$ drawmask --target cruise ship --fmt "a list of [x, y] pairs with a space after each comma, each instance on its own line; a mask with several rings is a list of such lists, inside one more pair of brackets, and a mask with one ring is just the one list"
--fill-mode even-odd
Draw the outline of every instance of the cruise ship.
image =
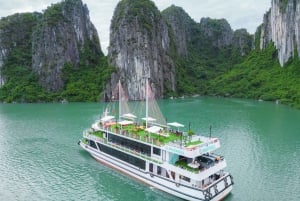
[[[184, 125], [177, 122], [166, 123], [159, 110], [156, 102], [151, 94], [151, 89], [148, 85], [148, 78], [145, 87], [145, 116], [139, 117], [135, 114], [130, 112], [128, 105], [126, 104], [127, 100], [122, 94], [124, 92], [119, 81], [118, 90], [118, 115], [107, 108], [105, 110], [102, 116], [93, 123], [90, 128], [83, 132], [83, 138], [78, 142], [80, 146], [99, 162], [160, 190], [186, 200], [199, 201], [216, 201], [221, 200], [232, 191], [233, 183], [233, 179], [230, 173], [225, 171], [226, 161], [224, 157], [213, 152], [220, 147], [220, 142], [218, 138], [201, 136], [190, 130], [182, 132]], [[156, 109], [151, 111], [151, 107]], [[155, 119], [153, 115], [158, 116]]]

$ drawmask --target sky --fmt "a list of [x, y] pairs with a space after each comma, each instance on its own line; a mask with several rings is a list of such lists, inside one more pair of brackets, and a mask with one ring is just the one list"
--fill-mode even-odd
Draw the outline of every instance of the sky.
[[[241, 28], [246, 28], [249, 33], [253, 34], [258, 26], [263, 22], [263, 16], [271, 6], [271, 0], [153, 0], [160, 11], [172, 5], [172, 4], [181, 7], [198, 23], [202, 17], [208, 17], [216, 19], [224, 18], [228, 21], [234, 31], [235, 30]], [[117, 4], [121, 0], [81, 0], [87, 5], [90, 12], [90, 19], [95, 26], [98, 32], [102, 50], [107, 55], [107, 48], [109, 44], [109, 29], [114, 10]], [[5, 17], [14, 13], [31, 12], [36, 11], [41, 12], [52, 4], [60, 2], [62, 0], [0, 0], [0, 17]]]

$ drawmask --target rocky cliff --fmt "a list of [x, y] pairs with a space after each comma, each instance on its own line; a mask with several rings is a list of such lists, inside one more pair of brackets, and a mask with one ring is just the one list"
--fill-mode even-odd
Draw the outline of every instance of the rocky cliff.
[[0, 19], [0, 86], [4, 85], [9, 77], [13, 73], [4, 72], [3, 66], [10, 68], [23, 67], [37, 75], [40, 84], [48, 91], [56, 92], [62, 90], [65, 85], [62, 74], [62, 69], [64, 64], [68, 63], [77, 68], [81, 62], [87, 65], [92, 62], [90, 58], [83, 58], [83, 54], [88, 51], [90, 55], [97, 57], [103, 56], [100, 46], [98, 35], [96, 30], [89, 18], [89, 12], [86, 6], [79, 0], [65, 0], [60, 3], [51, 5], [42, 13], [33, 13], [17, 14]]
[[224, 19], [216, 19], [206, 18], [202, 18], [200, 22], [200, 26], [201, 30], [211, 41], [213, 46], [220, 48], [231, 45], [232, 43], [233, 35], [233, 31], [231, 28], [230, 24]]
[[[151, 0], [120, 0], [115, 10], [110, 29], [110, 43], [108, 54], [109, 63], [117, 69], [105, 86], [107, 98], [111, 98], [113, 89], [120, 79], [131, 100], [139, 100], [144, 98], [145, 90], [145, 77], [150, 77], [151, 86], [157, 98], [189, 94], [207, 94], [207, 81], [227, 71], [244, 58], [252, 48], [252, 39], [250, 34], [244, 29], [233, 31], [225, 19], [216, 19], [204, 18], [196, 22], [181, 8], [173, 5], [160, 13]], [[4, 87], [0, 88], [0, 99], [9, 102], [14, 100], [47, 101], [55, 97], [59, 99], [67, 97], [71, 101], [83, 101], [93, 90], [93, 100], [98, 100], [97, 97], [107, 78], [113, 70], [108, 64], [102, 53], [97, 32], [90, 20], [88, 10], [81, 0], [65, 0], [60, 3], [51, 5], [42, 13], [35, 13], [10, 16], [0, 20], [0, 86], [4, 84]], [[14, 91], [14, 96], [10, 95], [10, 91]], [[289, 5], [283, 9], [288, 9]]]
[[253, 38], [254, 40], [253, 36], [248, 33], [246, 29], [237, 29], [239, 30], [235, 30], [233, 34], [233, 38], [232, 43], [233, 47], [237, 49], [241, 56], [246, 56], [254, 47], [254, 43]]
[[[81, 53], [87, 48], [93, 54], [100, 56], [102, 55], [97, 32], [89, 17], [89, 12], [87, 6], [83, 4], [81, 0], [66, 0], [58, 4], [55, 4], [45, 10], [39, 23], [32, 36], [32, 69], [38, 74], [40, 83], [49, 91], [58, 91], [62, 89], [64, 85], [64, 82], [62, 76], [62, 68], [65, 63], [70, 63], [78, 67], [81, 57]], [[87, 64], [88, 66], [90, 61], [81, 61]]]
[[[245, 29], [241, 30], [233, 31], [228, 22], [224, 19], [219, 20], [207, 18], [203, 18], [200, 23], [195, 22], [182, 8], [173, 5], [166, 9], [160, 13], [152, 1], [148, 0], [144, 0], [140, 1], [136, 0], [121, 0], [116, 8], [111, 24], [110, 43], [108, 56], [111, 64], [117, 67], [118, 72], [113, 75], [111, 80], [107, 85], [106, 93], [109, 98], [118, 80], [121, 79], [131, 100], [143, 99], [145, 93], [144, 90], [145, 76], [150, 75], [152, 86], [158, 98], [163, 97], [168, 92], [176, 92], [173, 94], [192, 93], [205, 93], [197, 86], [200, 82], [203, 86], [203, 80], [215, 76], [215, 74], [229, 68], [237, 61], [239, 57], [246, 55], [251, 50], [252, 44], [252, 37]], [[234, 58], [229, 62], [223, 62], [230, 57]], [[236, 55], [235, 51], [240, 52]]]
[[196, 22], [181, 8], [173, 5], [163, 11], [162, 13], [167, 22], [171, 27], [175, 42], [178, 55], [183, 56], [187, 56], [189, 52], [199, 48], [199, 46], [207, 46], [216, 48], [221, 49], [225, 47], [232, 47], [238, 49], [241, 55], [246, 55], [251, 50], [252, 46], [252, 36], [248, 33], [246, 29], [241, 29], [234, 31], [231, 28], [230, 24], [224, 19], [220, 19], [202, 18], [199, 23]]
[[[14, 51], [17, 52], [21, 52], [25, 56], [31, 56], [31, 35], [35, 26], [37, 25], [38, 19], [41, 15], [38, 13], [26, 13], [22, 14], [15, 14], [11, 16], [5, 17], [0, 20], [0, 87], [6, 83], [7, 78], [4, 74], [3, 70], [3, 66], [7, 60], [9, 55]], [[31, 58], [26, 62], [22, 62], [23, 65], [29, 67], [31, 66]], [[10, 61], [20, 65], [21, 62], [15, 58]]]
[[290, 57], [294, 55], [296, 48], [298, 53], [298, 56], [300, 56], [300, 1], [290, 0], [272, 0], [272, 4], [271, 8], [264, 16], [263, 24], [261, 28], [261, 32], [260, 47], [262, 49], [266, 47], [270, 42], [274, 42], [275, 45], [278, 51], [278, 55], [281, 66], [282, 66], [288, 61]]
[[109, 84], [107, 84], [107, 95], [110, 96], [113, 89], [116, 85], [117, 81], [120, 79], [131, 100], [139, 100], [144, 98], [145, 92], [145, 77], [149, 76], [152, 89], [154, 91], [157, 98], [163, 97], [165, 90], [169, 90], [174, 91], [176, 87], [175, 70], [175, 66], [169, 55], [171, 40], [168, 25], [166, 24], [157, 8], [151, 0], [121, 0], [118, 4], [114, 12], [110, 30], [110, 42], [108, 56], [111, 64], [117, 67], [118, 72], [112, 76], [112, 78]]
[[182, 8], [173, 5], [163, 11], [162, 13], [167, 22], [171, 27], [174, 34], [175, 43], [176, 43], [177, 54], [181, 56], [187, 56], [189, 51], [190, 53], [195, 45], [195, 44], [202, 45], [205, 43], [212, 47], [216, 47], [220, 49], [225, 47], [231, 46], [239, 50], [241, 55], [246, 55], [251, 50], [252, 46], [252, 36], [248, 33], [246, 29], [241, 29], [234, 31], [231, 28], [230, 24], [224, 19], [220, 19], [202, 18], [199, 23], [195, 22]]
[[188, 55], [188, 44], [191, 43], [194, 32], [194, 30], [197, 25], [197, 23], [180, 7], [178, 7], [174, 5], [173, 5], [168, 8], [162, 11], [162, 14], [164, 18], [171, 27], [172, 31], [172, 34], [174, 37], [176, 47], [176, 51], [179, 56], [183, 56], [184, 57]]
[[249, 53], [252, 48], [253, 42], [252, 36], [248, 33], [246, 29], [240, 29], [233, 31], [230, 25], [227, 21], [226, 19], [220, 19], [202, 18], [200, 22], [200, 27], [201, 31], [205, 36], [205, 40], [209, 40], [210, 41], [212, 46], [221, 49], [226, 47], [230, 47], [235, 48], [239, 51], [240, 55], [244, 56], [245, 55]]

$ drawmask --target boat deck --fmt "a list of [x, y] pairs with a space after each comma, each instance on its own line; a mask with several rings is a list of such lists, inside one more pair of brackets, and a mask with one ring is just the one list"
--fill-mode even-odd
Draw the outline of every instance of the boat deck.
[[203, 153], [213, 151], [208, 148], [210, 144], [211, 145], [219, 142], [218, 138], [211, 138], [203, 136], [197, 135], [189, 135], [185, 132], [174, 131], [170, 129], [163, 129], [158, 131], [154, 133], [149, 131], [145, 126], [132, 124], [126, 125], [122, 125], [117, 122], [107, 122], [103, 124], [99, 121], [93, 124], [92, 129], [95, 131], [109, 132], [124, 136], [135, 140], [145, 142], [159, 147], [164, 146], [173, 147], [180, 150], [185, 151], [193, 151], [199, 148]]

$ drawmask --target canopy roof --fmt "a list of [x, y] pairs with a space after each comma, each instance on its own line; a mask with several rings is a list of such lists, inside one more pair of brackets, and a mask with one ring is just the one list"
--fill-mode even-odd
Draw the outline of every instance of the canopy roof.
[[106, 122], [111, 120], [115, 118], [114, 116], [105, 116], [100, 119], [102, 122]]
[[166, 124], [172, 126], [177, 127], [184, 127], [184, 125], [177, 122], [171, 122], [173, 123], [168, 123]]
[[133, 123], [133, 121], [123, 120], [124, 121], [120, 121], [119, 124], [123, 126], [126, 125], [134, 124]]
[[155, 121], [157, 120], [151, 117], [144, 117], [146, 118], [142, 118], [142, 120], [147, 121]]
[[145, 129], [145, 130], [151, 133], [157, 133], [164, 128], [157, 126], [153, 126], [151, 127]]
[[136, 118], [136, 116], [131, 113], [125, 113], [127, 114], [123, 114], [122, 117], [132, 119]]

